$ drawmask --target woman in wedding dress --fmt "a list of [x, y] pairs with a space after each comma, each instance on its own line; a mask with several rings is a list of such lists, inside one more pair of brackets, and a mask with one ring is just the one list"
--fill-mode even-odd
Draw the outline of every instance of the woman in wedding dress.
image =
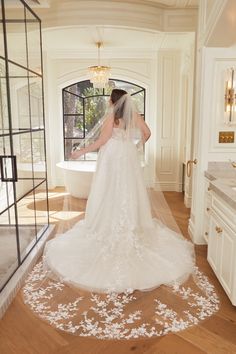
[[100, 135], [96, 140], [78, 151], [72, 152], [72, 158], [77, 159], [85, 153], [99, 149], [97, 166], [86, 208], [85, 218], [77, 223], [72, 229], [49, 240], [46, 244], [42, 261], [38, 263], [30, 274], [23, 289], [24, 302], [42, 319], [61, 330], [81, 336], [90, 336], [101, 339], [129, 339], [143, 337], [159, 336], [185, 329], [208, 317], [218, 310], [218, 298], [213, 287], [208, 280], [195, 266], [195, 259], [192, 243], [160, 221], [160, 215], [156, 215], [157, 219], [152, 218], [151, 209], [143, 177], [138, 151], [150, 136], [150, 130], [142, 118], [135, 110], [130, 96], [123, 90], [113, 89], [110, 100], [110, 108], [103, 120], [96, 125], [93, 131], [95, 137], [101, 125]]
[[128, 289], [148, 290], [165, 284], [182, 283], [194, 270], [194, 258], [193, 245], [163, 224], [152, 218], [149, 202], [142, 174], [135, 138], [140, 135], [141, 139], [139, 143], [145, 143], [151, 135], [149, 128], [141, 116], [135, 110], [130, 97], [125, 90], [114, 89], [111, 95], [110, 102], [111, 108], [103, 124], [100, 136], [96, 141], [86, 147], [72, 153], [72, 157], [77, 159], [84, 154], [99, 149], [97, 167], [87, 205], [85, 219], [68, 232], [48, 242], [45, 251], [45, 265], [51, 269], [59, 278], [82, 288], [98, 292], [106, 292], [112, 290], [118, 292], [122, 292]]

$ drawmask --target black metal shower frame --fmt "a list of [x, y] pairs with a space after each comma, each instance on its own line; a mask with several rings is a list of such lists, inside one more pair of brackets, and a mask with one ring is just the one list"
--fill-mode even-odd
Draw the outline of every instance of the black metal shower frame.
[[[71, 92], [67, 90], [70, 87], [79, 83], [85, 82], [90, 80], [83, 80], [76, 83], [74, 83], [62, 89], [62, 95], [63, 117], [63, 132], [64, 154], [64, 161], [68, 160], [66, 157], [66, 141], [69, 140], [77, 140], [84, 139], [85, 137], [85, 100], [89, 98], [98, 97], [108, 97], [111, 95], [105, 94], [105, 88], [102, 89], [103, 94], [97, 94], [84, 97]], [[82, 138], [74, 137], [66, 137], [65, 134], [65, 117], [67, 117], [68, 116], [83, 116], [83, 136]], [[64, 108], [65, 110], [64, 99], [64, 92], [71, 94], [77, 97], [82, 100], [83, 104], [83, 114], [73, 114], [65, 113]], [[145, 121], [146, 103], [146, 89], [143, 87], [132, 82], [127, 81], [118, 79], [114, 79], [110, 78], [109, 81], [114, 81], [123, 82], [137, 87], [141, 89], [140, 90], [131, 94], [131, 96], [134, 96], [141, 92], [144, 92], [144, 112], [145, 113], [141, 114]]]
[[[5, 12], [5, 0], [1, 0], [2, 15], [2, 19], [0, 19], [0, 23], [2, 23], [4, 48], [4, 57], [0, 54], [0, 59], [4, 60], [5, 65], [6, 81], [6, 95], [7, 101], [8, 123], [9, 125], [7, 133], [0, 133], [0, 138], [8, 137], [9, 139], [11, 155], [2, 155], [2, 158], [7, 157], [12, 157], [13, 163], [13, 177], [10, 181], [13, 186], [13, 190], [14, 202], [10, 204], [8, 202], [7, 208], [0, 212], [1, 215], [14, 207], [15, 217], [15, 224], [10, 224], [15, 227], [18, 265], [15, 269], [9, 276], [5, 283], [0, 287], [0, 291], [4, 288], [17, 270], [25, 260], [49, 227], [49, 214], [48, 191], [47, 168], [47, 162], [46, 158], [47, 154], [46, 147], [45, 120], [44, 84], [43, 79], [43, 68], [42, 45], [42, 28], [40, 19], [28, 5], [24, 0], [18, 0], [24, 7], [24, 19], [6, 19]], [[10, 79], [14, 78], [9, 76], [9, 64], [13, 64], [18, 67], [24, 69], [27, 73], [31, 73], [35, 76], [26, 75], [25, 78], [27, 78], [28, 90], [29, 90], [29, 79], [36, 76], [41, 78], [42, 94], [42, 120], [44, 128], [32, 128], [31, 101], [30, 94], [28, 91], [29, 99], [29, 108], [30, 128], [14, 131], [12, 125], [11, 99], [10, 86]], [[29, 133], [31, 142], [31, 152], [33, 157], [32, 133], [43, 131], [44, 147], [45, 173], [44, 179], [35, 177], [34, 166], [33, 159], [32, 162], [32, 178], [18, 177], [16, 169], [16, 155], [14, 155], [14, 151], [13, 136], [15, 135]], [[18, 219], [17, 203], [27, 195], [33, 194], [34, 206], [34, 221], [35, 237], [35, 241], [33, 245], [24, 256], [22, 259], [20, 249], [20, 243], [19, 226]], [[26, 67], [8, 58], [7, 33], [6, 23], [24, 23], [25, 27], [26, 51]], [[29, 53], [27, 33], [27, 22], [35, 23], [37, 21], [39, 28], [40, 56], [41, 74], [38, 73], [29, 68]], [[36, 208], [35, 196], [34, 192], [39, 186], [45, 184], [47, 213], [47, 223], [43, 228], [39, 236], [37, 231]], [[17, 200], [16, 189], [16, 184], [18, 180], [33, 180], [33, 188], [29, 190]], [[35, 20], [27, 20], [26, 15], [26, 9], [34, 16]], [[7, 198], [9, 202], [8, 188], [6, 188], [7, 192]], [[15, 78], [23, 77], [24, 76], [16, 76]], [[40, 180], [40, 182], [35, 183], [36, 180]], [[0, 177], [3, 177], [2, 172]]]

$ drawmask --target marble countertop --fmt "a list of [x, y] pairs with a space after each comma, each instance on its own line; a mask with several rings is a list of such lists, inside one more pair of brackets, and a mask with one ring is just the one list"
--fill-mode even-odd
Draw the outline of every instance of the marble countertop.
[[233, 208], [236, 210], [236, 168], [231, 168], [233, 169], [217, 170], [209, 170], [205, 171], [205, 177], [209, 179], [210, 183], [209, 187], [225, 201]]

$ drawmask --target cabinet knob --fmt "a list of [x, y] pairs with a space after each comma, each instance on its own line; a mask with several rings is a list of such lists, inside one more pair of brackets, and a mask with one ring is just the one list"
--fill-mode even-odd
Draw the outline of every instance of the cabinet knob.
[[205, 235], [208, 236], [208, 232], [205, 232]]
[[216, 225], [215, 229], [218, 234], [223, 232], [222, 228], [221, 228], [217, 226]]
[[210, 211], [210, 208], [208, 207], [205, 209], [208, 211]]
[[209, 187], [206, 189], [209, 191], [211, 191], [211, 188]]

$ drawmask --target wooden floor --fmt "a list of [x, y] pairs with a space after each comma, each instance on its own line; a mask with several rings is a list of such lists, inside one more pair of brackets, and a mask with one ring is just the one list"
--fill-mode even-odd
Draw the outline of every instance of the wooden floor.
[[[57, 330], [37, 318], [22, 302], [21, 296], [18, 294], [0, 323], [0, 354], [7, 354], [124, 354], [128, 353], [141, 354], [193, 354], [210, 353], [215, 354], [226, 353], [224, 354], [236, 353], [236, 309], [231, 304], [213, 273], [206, 259], [206, 246], [197, 246], [196, 250], [198, 266], [208, 277], [215, 286], [221, 301], [220, 310], [215, 315], [204, 321], [201, 324], [175, 334], [170, 334], [162, 337], [142, 340], [122, 341], [116, 341], [100, 340], [84, 338], [67, 334]], [[57, 229], [61, 232], [70, 227], [79, 219], [83, 217], [83, 213], [85, 206], [85, 201], [70, 197], [65, 194], [62, 189], [57, 189], [50, 192], [50, 218], [52, 222], [57, 224]], [[189, 210], [184, 207], [182, 193], [168, 192], [164, 194], [183, 233], [187, 236], [187, 224], [189, 216]], [[37, 208], [43, 208], [43, 204]]]

